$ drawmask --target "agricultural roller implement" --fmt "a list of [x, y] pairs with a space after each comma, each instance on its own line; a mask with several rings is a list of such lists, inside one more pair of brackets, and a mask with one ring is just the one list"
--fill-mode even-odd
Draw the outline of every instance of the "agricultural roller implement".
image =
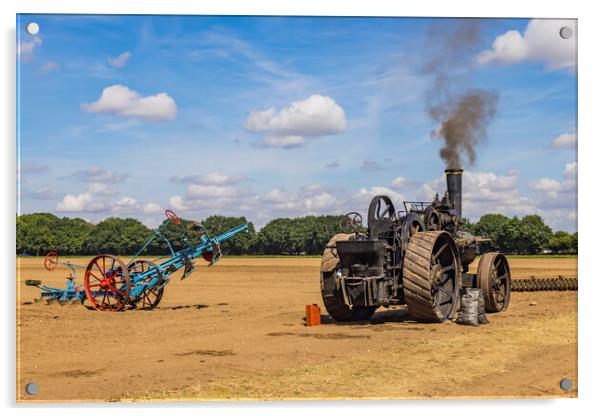
[[[202, 257], [211, 266], [218, 262], [222, 256], [221, 243], [248, 229], [248, 224], [242, 224], [212, 238], [201, 223], [193, 222], [189, 226], [195, 233], [192, 243], [185, 234], [185, 229], [180, 218], [173, 211], [165, 210], [167, 221], [163, 222], [129, 262], [125, 263], [116, 256], [108, 254], [97, 255], [86, 266], [60, 261], [57, 252], [48, 252], [43, 264], [47, 270], [53, 270], [60, 264], [71, 270], [67, 280], [66, 288], [55, 288], [45, 285], [39, 280], [26, 280], [25, 285], [38, 287], [41, 292], [41, 299], [50, 302], [57, 301], [62, 305], [68, 303], [83, 303], [87, 300], [94, 309], [102, 311], [121, 311], [127, 308], [153, 309], [160, 303], [165, 287], [169, 282], [172, 274], [183, 268], [182, 280], [186, 278], [194, 271], [195, 258]], [[154, 261], [138, 258], [157, 239], [165, 242], [171, 255], [162, 258], [162, 262], [157, 265]], [[175, 251], [172, 243], [163, 232], [166, 225], [171, 223], [179, 228], [183, 249]], [[83, 271], [83, 283], [77, 285], [77, 270]]]

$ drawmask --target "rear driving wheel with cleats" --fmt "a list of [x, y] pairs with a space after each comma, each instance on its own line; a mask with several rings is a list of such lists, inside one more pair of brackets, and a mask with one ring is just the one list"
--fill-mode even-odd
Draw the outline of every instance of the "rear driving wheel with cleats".
[[323, 253], [321, 265], [321, 289], [323, 302], [327, 311], [334, 320], [341, 321], [359, 321], [369, 319], [374, 313], [377, 308], [376, 306], [367, 307], [355, 306], [349, 306], [344, 302], [342, 293], [336, 280], [336, 274], [339, 267], [339, 259], [336, 248], [336, 242], [339, 241], [349, 240], [354, 234], [338, 234], [330, 239]]
[[461, 276], [460, 271], [459, 254], [457, 246], [451, 235], [445, 231], [429, 231], [427, 232], [418, 232], [411, 237], [404, 255], [403, 270], [403, 286], [404, 296], [410, 315], [419, 321], [434, 322], [442, 322], [451, 318], [457, 309]]

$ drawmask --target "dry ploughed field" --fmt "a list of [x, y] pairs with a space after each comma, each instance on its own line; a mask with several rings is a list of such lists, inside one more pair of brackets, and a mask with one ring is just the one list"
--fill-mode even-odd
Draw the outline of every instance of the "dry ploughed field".
[[[414, 322], [403, 307], [379, 310], [368, 323], [338, 324], [331, 320], [321, 304], [319, 277], [320, 258], [225, 258], [211, 269], [199, 262], [193, 275], [181, 282], [177, 272], [166, 288], [162, 303], [153, 311], [99, 312], [77, 305], [63, 306], [34, 302], [39, 289], [23, 285], [25, 279], [39, 279], [52, 286], [64, 287], [67, 268], [45, 271], [42, 258], [19, 258], [17, 312], [17, 399], [24, 402], [41, 401], [197, 400], [420, 398], [505, 397], [575, 397], [577, 393], [577, 292], [513, 292], [508, 311], [488, 315], [491, 324], [471, 328], [451, 323], [426, 324]], [[577, 276], [577, 257], [567, 258], [509, 258], [514, 279], [535, 276]], [[322, 326], [304, 326], [305, 304], [316, 303], [322, 308]], [[37, 396], [27, 396], [23, 386], [32, 381], [40, 387]], [[559, 381], [566, 377], [573, 379], [573, 389], [565, 393], [559, 388]], [[88, 259], [76, 258], [71, 261], [85, 266]]]

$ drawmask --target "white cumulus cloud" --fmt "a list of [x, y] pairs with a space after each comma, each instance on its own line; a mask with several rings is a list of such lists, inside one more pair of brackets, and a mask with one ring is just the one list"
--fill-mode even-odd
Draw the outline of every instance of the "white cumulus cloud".
[[169, 204], [170, 208], [181, 211], [186, 211], [190, 209], [189, 205], [187, 204], [181, 196], [172, 196], [171, 198], [170, 196]]
[[400, 189], [405, 188], [408, 184], [409, 182], [407, 178], [400, 176], [399, 176], [392, 181], [391, 186], [394, 189]]
[[[518, 188], [518, 172], [510, 172], [504, 175], [488, 172], [479, 172], [465, 171], [463, 175], [463, 197], [463, 216], [476, 220], [482, 215], [488, 213], [501, 213], [505, 215], [522, 215], [534, 213], [536, 209], [533, 201], [526, 197], [521, 195]], [[424, 184], [418, 195], [418, 199], [424, 201], [431, 201], [436, 193], [442, 198], [446, 190], [446, 182], [445, 175], [441, 175], [434, 181]]]
[[125, 181], [130, 175], [125, 173], [121, 174], [111, 172], [103, 168], [97, 166], [93, 166], [87, 169], [78, 170], [67, 176], [65, 178], [73, 179], [80, 182], [95, 183], [120, 183]]
[[112, 204], [112, 211], [117, 213], [122, 212], [131, 212], [138, 211], [140, 205], [136, 199], [129, 197], [124, 196], [119, 199]]
[[350, 197], [350, 205], [352, 205], [362, 212], [367, 209], [372, 198], [378, 195], [385, 195], [389, 197], [398, 211], [403, 207], [403, 202], [407, 200], [403, 195], [387, 187], [381, 186], [373, 186], [369, 188], [361, 188]]
[[534, 181], [529, 182], [529, 187], [534, 190], [541, 191], [549, 191], [556, 192], [561, 190], [562, 186], [560, 182], [556, 180], [548, 178], [541, 178], [541, 179]]
[[543, 178], [529, 183], [529, 188], [539, 192], [545, 197], [541, 199], [540, 206], [551, 208], [562, 208], [570, 207], [576, 204], [575, 202], [577, 194], [576, 190], [577, 186], [577, 162], [566, 163], [563, 173], [563, 180], [558, 180], [547, 178]]
[[68, 193], [63, 196], [61, 201], [56, 206], [56, 212], [79, 213], [90, 213], [108, 215], [114, 215], [157, 214], [162, 211], [159, 205], [149, 202], [145, 204], [132, 197], [120, 195], [118, 191], [105, 183], [92, 182], [87, 184], [85, 190], [80, 193]]
[[82, 104], [83, 111], [98, 113], [109, 113], [126, 117], [136, 117], [156, 121], [161, 121], [174, 120], [177, 112], [177, 107], [173, 98], [164, 92], [155, 95], [143, 96], [123, 85], [114, 85], [104, 89], [99, 99], [95, 102]]
[[220, 172], [212, 172], [202, 175], [174, 176], [170, 178], [170, 182], [179, 183], [187, 183], [203, 185], [217, 185], [221, 186], [228, 185], [233, 185], [248, 180], [247, 176], [239, 175], [230, 175]]
[[27, 62], [33, 58], [35, 49], [42, 45], [42, 40], [39, 36], [35, 36], [30, 40], [21, 40], [17, 46], [17, 54], [22, 61]]
[[575, 148], [577, 144], [577, 135], [574, 133], [566, 133], [560, 135], [553, 140], [551, 144], [553, 148]]
[[[553, 70], [560, 69], [574, 69], [576, 62], [576, 20], [542, 19], [532, 19], [523, 33], [513, 30], [496, 37], [490, 49], [481, 52], [477, 57], [477, 61], [481, 64], [487, 64], [492, 63], [506, 65], [527, 61], [534, 61], [543, 62], [546, 68]], [[563, 39], [560, 35], [560, 29], [566, 26], [572, 30], [573, 36], [568, 39]]]
[[303, 100], [294, 102], [278, 111], [273, 107], [263, 111], [251, 111], [243, 125], [248, 131], [266, 134], [260, 145], [274, 147], [295, 147], [303, 145], [307, 138], [312, 138], [341, 133], [347, 129], [347, 119], [344, 111], [331, 97], [320, 95], [313, 95]]
[[303, 203], [305, 210], [311, 213], [315, 213], [320, 212], [324, 210], [331, 209], [337, 206], [338, 201], [336, 197], [327, 192], [320, 192], [319, 194], [308, 197], [303, 200]]
[[231, 186], [203, 185], [192, 184], [188, 187], [187, 196], [190, 199], [213, 198], [232, 198], [241, 194], [238, 188]]
[[106, 210], [107, 206], [100, 200], [96, 198], [89, 192], [85, 192], [77, 195], [67, 194], [64, 196], [62, 201], [57, 204], [56, 209], [59, 212], [100, 212]]
[[156, 214], [162, 212], [162, 211], [161, 207], [157, 204], [155, 203], [149, 202], [142, 207], [142, 212], [146, 214]]
[[128, 51], [122, 53], [118, 56], [114, 58], [112, 57], [108, 58], [108, 61], [110, 65], [117, 68], [121, 68], [125, 66], [130, 58], [132, 54]]
[[117, 193], [116, 190], [109, 186], [103, 183], [90, 183], [87, 187], [87, 192], [89, 192], [93, 194], [94, 195], [102, 197], [107, 197], [115, 195]]
[[573, 162], [565, 165], [564, 174], [566, 179], [571, 178], [576, 178], [577, 172], [577, 162]]

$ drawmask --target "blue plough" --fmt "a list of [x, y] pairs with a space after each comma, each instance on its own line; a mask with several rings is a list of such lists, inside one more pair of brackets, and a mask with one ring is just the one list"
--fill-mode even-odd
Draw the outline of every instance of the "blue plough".
[[[52, 271], [59, 264], [66, 266], [71, 272], [67, 279], [66, 289], [55, 288], [45, 285], [39, 280], [26, 280], [24, 284], [38, 287], [41, 292], [41, 298], [49, 302], [57, 301], [62, 305], [68, 303], [83, 303], [87, 300], [94, 309], [105, 311], [121, 311], [133, 306], [142, 309], [153, 309], [161, 302], [164, 289], [173, 273], [184, 267], [182, 279], [187, 278], [194, 269], [194, 259], [201, 256], [212, 265], [219, 261], [222, 255], [221, 243], [248, 229], [248, 224], [242, 224], [212, 238], [202, 224], [193, 222], [191, 228], [198, 232], [191, 243], [182, 231], [180, 236], [185, 248], [176, 252], [169, 240], [161, 231], [168, 222], [181, 228], [181, 221], [173, 211], [166, 210], [167, 221], [154, 230], [154, 235], [150, 237], [134, 257], [126, 264], [116, 256], [105, 254], [94, 257], [86, 267], [68, 262], [59, 261], [57, 252], [49, 252], [44, 261], [45, 268]], [[155, 239], [163, 240], [167, 245], [171, 255], [159, 265], [150, 260], [138, 259]], [[77, 268], [84, 270], [83, 284], [76, 285]]]

